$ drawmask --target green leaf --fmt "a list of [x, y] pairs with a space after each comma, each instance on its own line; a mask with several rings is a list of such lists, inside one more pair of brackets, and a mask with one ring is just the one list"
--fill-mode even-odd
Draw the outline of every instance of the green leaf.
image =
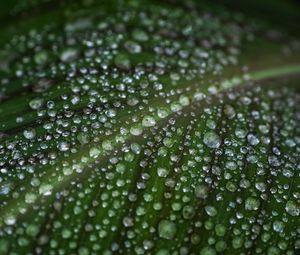
[[[0, 56], [0, 254], [198, 254], [203, 255], [226, 254], [298, 254], [300, 247], [300, 178], [299, 174], [300, 166], [300, 45], [298, 26], [300, 6], [292, 1], [245, 1], [244, 5], [227, 1], [218, 4], [210, 1], [123, 1], [119, 0], [105, 1], [85, 0], [79, 1], [27, 0], [1, 3]], [[257, 12], [267, 9], [263, 16]]]

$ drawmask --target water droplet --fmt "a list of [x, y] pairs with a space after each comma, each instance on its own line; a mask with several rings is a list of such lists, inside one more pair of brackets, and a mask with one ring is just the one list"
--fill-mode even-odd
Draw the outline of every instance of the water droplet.
[[52, 185], [48, 184], [42, 184], [39, 188], [39, 193], [42, 195], [47, 196], [51, 195], [53, 187]]
[[219, 135], [212, 131], [208, 132], [204, 135], [203, 141], [206, 146], [210, 148], [215, 148], [213, 149], [220, 147], [221, 143], [221, 139], [220, 139]]
[[177, 228], [176, 229], [176, 224], [170, 221], [166, 220], [161, 220], [158, 227], [159, 236], [162, 238], [170, 240], [174, 238], [176, 234]]
[[295, 217], [295, 216], [299, 216], [300, 214], [300, 206], [299, 206], [293, 201], [289, 200], [289, 202], [288, 200], [285, 206], [285, 209], [288, 214]]
[[132, 41], [128, 41], [124, 43], [125, 50], [126, 48], [128, 52], [132, 54], [136, 54], [141, 52], [142, 50], [141, 46], [137, 43]]
[[29, 104], [30, 108], [34, 110], [40, 109], [43, 105], [44, 101], [42, 98], [35, 98], [33, 99], [29, 102]]
[[84, 133], [79, 133], [77, 136], [77, 140], [79, 141], [81, 145], [87, 144], [89, 142], [89, 138], [88, 134]]
[[215, 229], [216, 235], [221, 237], [225, 235], [226, 233], [226, 228], [225, 226], [221, 224], [217, 224], [215, 227]]
[[215, 207], [208, 205], [206, 207], [205, 205], [205, 210], [208, 215], [213, 217], [217, 215], [217, 211]]
[[31, 224], [27, 226], [26, 230], [26, 234], [27, 234], [32, 237], [34, 237], [38, 234], [39, 230], [39, 227], [38, 226], [34, 224]]
[[149, 37], [148, 37], [147, 33], [142, 30], [135, 29], [132, 33], [133, 40], [134, 38], [136, 41], [140, 41], [143, 42], [147, 41]]
[[69, 48], [63, 50], [60, 56], [61, 61], [65, 62], [69, 62], [73, 61], [78, 58], [79, 53], [77, 49]]
[[65, 152], [63, 151], [68, 151], [70, 147], [69, 143], [64, 141], [60, 142], [59, 141], [58, 148], [59, 150]]
[[249, 143], [253, 146], [257, 145], [257, 143], [258, 145], [260, 141], [259, 140], [255, 135], [250, 133], [250, 134], [247, 135], [247, 139]]
[[28, 203], [34, 203], [35, 202], [37, 198], [36, 194], [32, 193], [26, 193], [25, 198], [25, 202]]
[[254, 197], [248, 197], [245, 202], [245, 209], [248, 210], [258, 210], [258, 209], [260, 205], [260, 200], [258, 198]]
[[203, 199], [207, 198], [209, 190], [208, 186], [204, 184], [200, 184], [196, 186], [195, 189], [195, 194], [197, 198], [199, 198]]
[[0, 182], [0, 195], [5, 195], [9, 194], [11, 190], [12, 190], [14, 186], [13, 183], [7, 181], [5, 182]]
[[110, 150], [113, 150], [113, 145], [111, 140], [105, 140], [102, 142], [102, 146], [103, 150], [108, 150], [106, 151]]
[[130, 128], [130, 133], [135, 136], [140, 136], [143, 132], [143, 130], [141, 125], [136, 125]]
[[31, 129], [27, 129], [23, 131], [23, 134], [26, 139], [33, 139], [35, 137], [36, 133], [34, 129], [30, 128]]
[[182, 214], [184, 219], [192, 219], [195, 214], [195, 209], [191, 206], [187, 205], [183, 207], [183, 209]]
[[235, 109], [230, 105], [225, 105], [224, 108], [224, 112], [226, 116], [230, 119], [234, 117], [235, 115]]
[[89, 152], [89, 156], [92, 158], [97, 158], [99, 156], [101, 151], [97, 148], [96, 147], [92, 147]]
[[165, 108], [160, 108], [157, 110], [157, 114], [159, 118], [166, 118], [168, 115], [168, 110]]
[[37, 52], [34, 56], [34, 60], [36, 64], [40, 65], [44, 65], [48, 60], [48, 53], [45, 51], [41, 51]]
[[216, 255], [216, 253], [215, 249], [214, 249], [211, 247], [207, 246], [207, 247], [202, 248], [200, 252], [200, 255]]
[[72, 174], [73, 173], [73, 169], [70, 167], [64, 167], [63, 170], [64, 175], [66, 175], [67, 176]]
[[274, 231], [279, 233], [283, 232], [284, 228], [284, 223], [281, 221], [276, 220], [276, 221], [273, 222], [273, 229]]
[[169, 171], [165, 168], [158, 168], [157, 171], [157, 175], [160, 177], [167, 177]]
[[151, 127], [156, 125], [156, 120], [151, 116], [145, 116], [142, 121], [142, 125], [145, 127]]
[[68, 229], [64, 229], [62, 232], [62, 237], [65, 239], [69, 239], [72, 235], [72, 231]]

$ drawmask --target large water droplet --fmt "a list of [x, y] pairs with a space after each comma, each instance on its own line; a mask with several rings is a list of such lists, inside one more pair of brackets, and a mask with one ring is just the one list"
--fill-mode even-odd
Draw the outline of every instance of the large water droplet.
[[218, 134], [217, 134], [213, 131], [209, 131], [211, 132], [207, 132], [204, 136], [203, 141], [206, 146], [210, 148], [214, 148], [214, 149], [219, 147], [221, 144], [221, 140]]
[[167, 220], [161, 220], [158, 227], [159, 236], [162, 238], [170, 240], [174, 238], [176, 234], [177, 228], [175, 223]]

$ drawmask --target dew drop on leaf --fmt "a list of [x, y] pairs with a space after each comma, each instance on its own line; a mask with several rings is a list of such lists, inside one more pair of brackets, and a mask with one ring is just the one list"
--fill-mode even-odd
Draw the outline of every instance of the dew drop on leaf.
[[156, 125], [156, 120], [151, 116], [145, 116], [144, 118], [143, 116], [142, 125], [145, 127], [151, 127]]
[[258, 210], [258, 209], [260, 205], [260, 200], [258, 198], [254, 197], [248, 197], [247, 199], [246, 197], [245, 204], [245, 209], [248, 210], [253, 211]]
[[204, 134], [203, 143], [204, 141], [204, 143], [207, 147], [215, 149], [220, 147], [221, 143], [221, 139], [220, 136], [213, 131], [210, 131]]
[[35, 130], [31, 128], [32, 129], [27, 129], [23, 131], [23, 134], [26, 139], [33, 139], [34, 138], [36, 134]]
[[174, 238], [176, 234], [177, 228], [175, 223], [168, 220], [161, 220], [158, 226], [158, 233], [161, 238], [170, 240]]
[[294, 201], [291, 200], [287, 201], [287, 202], [285, 206], [285, 209], [288, 214], [295, 217], [300, 215], [300, 206], [295, 203]]

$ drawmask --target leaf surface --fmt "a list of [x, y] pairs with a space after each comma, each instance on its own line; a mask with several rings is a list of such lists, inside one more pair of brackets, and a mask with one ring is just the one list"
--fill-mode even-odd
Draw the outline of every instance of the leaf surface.
[[[271, 7], [264, 16], [254, 14], [265, 6], [257, 1], [245, 1], [245, 7], [226, 1], [222, 4], [194, 1], [32, 1], [1, 3], [0, 18], [4, 24], [0, 31], [0, 254], [199, 254], [203, 255], [228, 254], [298, 254], [300, 246], [299, 226], [300, 220], [299, 188], [300, 118], [300, 42], [295, 23], [299, 18], [298, 5], [292, 1], [269, 3]], [[278, 15], [291, 18], [279, 23]]]

